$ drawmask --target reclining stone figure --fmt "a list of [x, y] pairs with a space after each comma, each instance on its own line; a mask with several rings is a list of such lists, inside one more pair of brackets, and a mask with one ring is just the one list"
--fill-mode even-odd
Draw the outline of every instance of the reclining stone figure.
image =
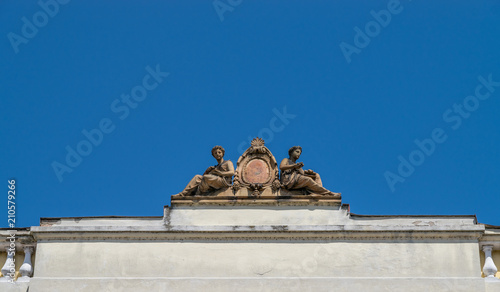
[[232, 183], [232, 177], [234, 174], [234, 168], [233, 163], [229, 160], [225, 160], [223, 159], [225, 152], [224, 148], [221, 146], [215, 146], [212, 150], [212, 156], [217, 160], [218, 164], [214, 166], [210, 166], [204, 173], [203, 175], [195, 175], [182, 192], [177, 195], [182, 196], [187, 196], [198, 195], [224, 188], [230, 187]]
[[304, 170], [301, 168], [305, 165], [301, 162], [296, 162], [299, 158], [302, 152], [302, 148], [299, 146], [293, 146], [288, 150], [289, 158], [284, 158], [280, 164], [281, 176], [281, 181], [282, 187], [288, 190], [297, 190], [304, 189], [309, 194], [313, 193], [315, 194], [333, 196], [337, 198], [341, 197], [341, 193], [335, 193], [328, 190], [322, 186], [322, 182], [319, 174], [311, 170]]

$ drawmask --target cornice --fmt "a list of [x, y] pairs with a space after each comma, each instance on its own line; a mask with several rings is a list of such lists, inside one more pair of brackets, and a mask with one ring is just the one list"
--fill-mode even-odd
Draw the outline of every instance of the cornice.
[[435, 240], [440, 241], [477, 240], [484, 234], [484, 226], [478, 225], [463, 227], [458, 226], [422, 227], [409, 227], [401, 226], [397, 227], [371, 226], [344, 226], [340, 225], [318, 226], [271, 226], [206, 226], [200, 227], [186, 226], [128, 227], [95, 227], [91, 226], [79, 227], [32, 227], [32, 234], [37, 241], [79, 241], [98, 240], [159, 241], [198, 241], [202, 240], [215, 241], [316, 241], [320, 240], [331, 241], [345, 240], [368, 241], [420, 240], [424, 241]]

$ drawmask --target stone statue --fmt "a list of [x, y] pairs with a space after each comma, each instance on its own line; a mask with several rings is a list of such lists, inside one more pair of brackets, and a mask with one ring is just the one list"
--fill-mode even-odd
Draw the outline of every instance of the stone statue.
[[200, 195], [208, 192], [230, 187], [232, 183], [232, 177], [234, 174], [234, 167], [231, 161], [223, 159], [225, 152], [224, 148], [221, 146], [215, 146], [212, 150], [212, 156], [217, 160], [218, 164], [214, 166], [210, 166], [204, 173], [203, 175], [195, 175], [182, 192], [177, 195], [181, 196]]
[[293, 146], [288, 150], [289, 157], [282, 160], [280, 164], [281, 176], [281, 181], [282, 187], [288, 190], [294, 190], [305, 189], [309, 193], [332, 196], [338, 198], [342, 197], [340, 193], [335, 193], [328, 190], [322, 186], [322, 182], [319, 174], [311, 170], [304, 170], [301, 168], [305, 165], [301, 162], [296, 162], [299, 158], [302, 152], [302, 148], [299, 146]]

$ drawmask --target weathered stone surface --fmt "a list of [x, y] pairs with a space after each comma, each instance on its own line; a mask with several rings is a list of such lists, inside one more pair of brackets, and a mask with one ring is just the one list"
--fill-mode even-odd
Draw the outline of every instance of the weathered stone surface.
[[53, 279], [39, 278], [33, 279], [32, 287], [30, 287], [30, 292], [65, 292], [72, 291], [85, 292], [108, 291], [131, 292], [151, 292], [172, 291], [176, 292], [197, 291], [206, 291], [229, 292], [239, 291], [244, 292], [317, 292], [351, 292], [355, 291], [372, 292], [402, 291], [411, 292], [497, 292], [498, 286], [485, 290], [485, 282], [481, 279], [468, 277], [452, 278], [426, 277], [386, 277], [382, 278], [366, 277], [353, 278], [347, 277], [270, 277], [256, 275], [252, 277], [242, 277], [238, 278], [224, 277], [165, 278], [159, 277], [131, 278], [67, 278]]
[[336, 196], [321, 195], [313, 194], [309, 194], [299, 191], [289, 191], [282, 189], [273, 192], [271, 188], [267, 188], [257, 195], [250, 189], [244, 188], [237, 191], [229, 189], [215, 191], [209, 196], [205, 195], [184, 197], [178, 196], [172, 196], [171, 201], [172, 206], [218, 205], [220, 206], [245, 205], [293, 205], [301, 206], [334, 205], [341, 205], [341, 200]]
[[[32, 227], [28, 234], [38, 241], [34, 276], [28, 284], [30, 292], [85, 291], [294, 291], [419, 291], [439, 292], [444, 291], [497, 292], [500, 284], [480, 278], [479, 242], [498, 244], [498, 232], [494, 229], [485, 230], [485, 226], [476, 222], [475, 216], [376, 216], [351, 214], [347, 205], [334, 204], [321, 206], [280, 205], [279, 199], [274, 199], [275, 205], [241, 205], [227, 206], [199, 205], [166, 207], [163, 217], [144, 217], [42, 218], [40, 227]], [[26, 291], [10, 287], [0, 286], [1, 291]]]
[[203, 175], [195, 175], [188, 184], [183, 191], [176, 195], [175, 197], [180, 197], [196, 195], [212, 195], [214, 191], [220, 190], [224, 190], [231, 187], [232, 177], [234, 174], [234, 167], [231, 161], [223, 159], [225, 151], [223, 147], [219, 146], [214, 146], [212, 150], [212, 155], [217, 160], [218, 164], [214, 166], [210, 166], [204, 173]]
[[[29, 283], [23, 282], [19, 282], [15, 281], [14, 284], [7, 282], [0, 282], [0, 291], [5, 292], [27, 292], [29, 287]], [[41, 290], [44, 291], [52, 291], [48, 289], [44, 289], [46, 290]], [[35, 290], [30, 290], [33, 291]]]
[[477, 240], [484, 231], [484, 226], [476, 224], [474, 216], [364, 216], [350, 214], [347, 206], [274, 206], [192, 206], [166, 207], [164, 218], [72, 218], [46, 221], [45, 227], [33, 227], [33, 234], [39, 241], [35, 276], [32, 280], [30, 291], [79, 291], [236, 291], [332, 291], [332, 286], [337, 291], [391, 291], [486, 291], [484, 281], [479, 276], [479, 257]]
[[269, 149], [264, 146], [264, 140], [260, 138], [256, 138], [252, 140], [251, 145], [238, 159], [237, 166], [233, 183], [233, 191], [240, 196], [248, 190], [249, 196], [257, 197], [269, 192], [274, 193], [278, 191], [280, 187], [279, 176], [279, 171], [276, 160]]
[[[280, 183], [279, 169], [275, 158], [268, 148], [264, 146], [264, 139], [256, 138], [251, 141], [251, 146], [241, 155], [237, 162], [237, 168], [234, 174], [234, 180], [230, 189], [223, 180], [216, 176], [211, 176], [213, 167], [208, 168], [203, 176], [198, 175], [193, 178], [184, 191], [177, 195], [172, 196], [171, 201], [173, 205], [200, 205], [265, 204], [285, 203], [307, 205], [316, 205], [326, 203], [341, 203], [340, 193], [335, 193], [323, 188], [320, 176], [311, 170], [302, 170], [303, 163], [295, 163], [302, 151], [299, 146], [294, 146], [289, 150], [290, 158], [285, 158], [280, 165], [282, 172]], [[222, 157], [217, 158], [219, 162]]]
[[314, 194], [334, 196], [340, 199], [342, 194], [332, 192], [323, 187], [321, 178], [319, 174], [310, 169], [305, 171], [301, 168], [305, 165], [301, 162], [297, 162], [297, 161], [302, 153], [302, 148], [299, 146], [293, 146], [288, 150], [289, 157], [282, 160], [280, 164], [281, 175], [280, 178], [282, 188], [293, 191], [294, 190], [298, 190], [309, 194], [314, 193]]
[[243, 172], [243, 174], [244, 180], [248, 181], [250, 183], [254, 183], [263, 184], [269, 181], [270, 177], [270, 173], [269, 175], [270, 170], [267, 164], [264, 160], [260, 159], [252, 159], [247, 165]]

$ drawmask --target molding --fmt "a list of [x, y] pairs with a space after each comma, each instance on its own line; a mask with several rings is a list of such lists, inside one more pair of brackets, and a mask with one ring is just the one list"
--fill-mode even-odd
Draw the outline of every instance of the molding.
[[490, 225], [483, 225], [487, 228], [485, 228], [485, 232], [481, 238], [479, 239], [480, 249], [482, 249], [484, 245], [485, 246], [489, 245], [493, 246], [494, 251], [495, 250], [500, 250], [500, 230], [495, 228], [492, 229]]
[[270, 196], [262, 195], [257, 197], [253, 197], [246, 195], [239, 195], [243, 192], [249, 192], [245, 189], [243, 190], [239, 190], [237, 194], [233, 196], [229, 196], [223, 193], [223, 196], [210, 197], [204, 196], [197, 196], [173, 198], [171, 202], [172, 207], [185, 206], [204, 206], [208, 205], [213, 206], [341, 206], [341, 200], [333, 196], [309, 195], [299, 195], [287, 196], [279, 195], [281, 191], [278, 191], [278, 195], [268, 195]]
[[323, 240], [327, 241], [338, 240], [372, 241], [417, 240], [427, 241], [432, 240], [441, 241], [456, 240], [476, 241], [482, 236], [484, 229], [479, 226], [471, 226], [467, 228], [448, 228], [444, 227], [436, 228], [422, 227], [418, 228], [412, 227], [374, 227], [366, 228], [366, 226], [207, 226], [203, 227], [187, 226], [172, 226], [168, 230], [166, 226], [154, 228], [132, 228], [122, 227], [118, 228], [86, 227], [57, 228], [37, 227], [31, 232], [37, 241], [78, 241], [101, 240], [154, 241], [184, 241], [188, 240], [199, 241], [240, 241], [294, 241]]

